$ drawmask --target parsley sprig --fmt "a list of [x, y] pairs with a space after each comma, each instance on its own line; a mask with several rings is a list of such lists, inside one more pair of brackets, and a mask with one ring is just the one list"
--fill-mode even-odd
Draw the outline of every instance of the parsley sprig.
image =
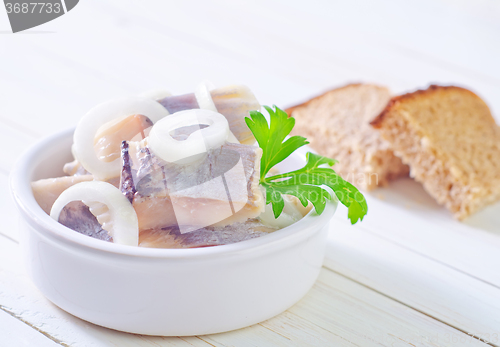
[[364, 196], [350, 183], [346, 181], [331, 168], [338, 161], [310, 152], [306, 154], [306, 164], [303, 168], [290, 172], [271, 176], [267, 176], [270, 170], [289, 156], [297, 149], [309, 143], [303, 136], [293, 136], [286, 139], [295, 125], [295, 118], [288, 117], [287, 113], [275, 106], [273, 111], [272, 107], [264, 106], [270, 116], [270, 125], [263, 114], [257, 111], [250, 111], [250, 118], [245, 118], [246, 123], [252, 132], [263, 151], [260, 170], [260, 184], [266, 189], [266, 204], [271, 203], [275, 219], [280, 216], [284, 208], [283, 194], [293, 195], [298, 198], [303, 206], [307, 206], [310, 201], [319, 215], [324, 211], [327, 201], [332, 199], [332, 194], [324, 187], [329, 187], [341, 203], [348, 208], [348, 217], [353, 225], [367, 214], [367, 205]]

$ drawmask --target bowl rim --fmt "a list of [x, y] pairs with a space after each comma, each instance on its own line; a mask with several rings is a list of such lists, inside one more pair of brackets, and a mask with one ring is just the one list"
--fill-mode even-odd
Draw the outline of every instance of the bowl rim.
[[[66, 227], [52, 219], [49, 215], [45, 213], [35, 200], [31, 187], [31, 181], [37, 157], [47, 148], [65, 140], [73, 134], [75, 128], [73, 127], [43, 138], [34, 144], [19, 157], [10, 175], [10, 192], [24, 220], [32, 226], [34, 230], [53, 240], [58, 241], [77, 248], [121, 255], [138, 257], [180, 259], [204, 257], [223, 256], [238, 253], [254, 252], [258, 249], [273, 248], [294, 244], [308, 237], [330, 221], [336, 210], [338, 202], [335, 196], [329, 201], [323, 213], [319, 216], [313, 209], [299, 221], [287, 227], [278, 230], [268, 235], [230, 244], [211, 247], [176, 249], [151, 248], [122, 245], [106, 242], [79, 233]], [[305, 155], [305, 150], [295, 154], [301, 156]]]

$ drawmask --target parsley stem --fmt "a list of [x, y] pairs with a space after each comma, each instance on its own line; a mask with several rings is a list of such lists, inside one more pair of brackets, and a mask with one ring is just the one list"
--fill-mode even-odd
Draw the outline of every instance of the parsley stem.
[[282, 178], [287, 178], [292, 176], [290, 175], [294, 173], [293, 172], [289, 172], [287, 173], [281, 174], [268, 177], [265, 177], [264, 180], [260, 180], [266, 182], [267, 182]]

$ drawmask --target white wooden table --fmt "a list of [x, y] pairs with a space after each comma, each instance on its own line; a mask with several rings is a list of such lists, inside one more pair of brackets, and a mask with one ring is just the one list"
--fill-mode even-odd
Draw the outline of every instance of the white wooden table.
[[90, 107], [104, 100], [160, 87], [179, 93], [191, 92], [200, 80], [207, 79], [220, 86], [241, 82], [250, 86], [263, 104], [290, 105], [335, 86], [359, 80], [387, 85], [396, 94], [434, 83], [466, 85], [484, 97], [500, 120], [500, 3], [494, 0], [346, 1], [239, 0], [197, 1], [109, 0], [84, 0], [64, 17], [23, 33], [11, 34], [5, 11], [0, 7], [0, 244], [0, 346], [308, 346], [500, 346], [500, 225], [497, 216], [500, 206], [494, 206], [462, 223], [456, 222], [414, 182], [406, 179], [368, 195], [370, 211], [364, 222], [352, 228], [347, 222], [344, 208], [334, 217], [325, 265], [315, 286], [303, 300], [281, 315], [246, 329], [208, 336], [173, 338], [150, 337], [121, 333], [92, 325], [65, 313], [47, 301], [27, 279], [18, 254], [17, 214], [8, 193], [8, 174], [20, 153], [42, 136], [73, 126]]

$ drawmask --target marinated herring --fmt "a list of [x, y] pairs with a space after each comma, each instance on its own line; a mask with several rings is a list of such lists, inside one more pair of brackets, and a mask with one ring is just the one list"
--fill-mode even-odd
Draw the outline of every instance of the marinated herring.
[[304, 168], [288, 173], [279, 173], [275, 166], [299, 148], [308, 143], [305, 138], [298, 136], [287, 138], [295, 122], [278, 108], [265, 107], [269, 114], [269, 124], [260, 110], [260, 106], [252, 92], [246, 86], [234, 86], [215, 88], [208, 82], [202, 82], [194, 93], [174, 96], [164, 91], [150, 91], [139, 96], [112, 100], [96, 106], [83, 117], [75, 130], [72, 151], [75, 161], [65, 164], [63, 172], [68, 176], [40, 180], [32, 183], [35, 198], [44, 211], [61, 224], [80, 233], [103, 241], [134, 246], [164, 248], [188, 248], [224, 245], [266, 235], [298, 221], [312, 209], [321, 215], [328, 200], [336, 198], [349, 208], [348, 216], [353, 224], [362, 219], [367, 211], [366, 201], [356, 188], [338, 176], [331, 167], [336, 161], [311, 153], [307, 153], [307, 163]]

